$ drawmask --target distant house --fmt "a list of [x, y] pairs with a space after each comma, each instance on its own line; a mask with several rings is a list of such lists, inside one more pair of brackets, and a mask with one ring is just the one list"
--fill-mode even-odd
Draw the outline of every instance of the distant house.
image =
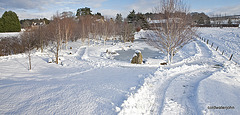
[[211, 22], [211, 24], [217, 24], [215, 23], [220, 24], [228, 24], [229, 20], [231, 20], [232, 24], [239, 24], [240, 22], [240, 15], [234, 15], [230, 16], [218, 16], [212, 17], [210, 18]]
[[39, 22], [32, 22], [32, 24], [26, 28], [25, 29], [26, 31], [30, 31], [30, 30], [39, 28], [39, 26], [41, 26], [46, 25], [45, 21], [41, 21]]
[[[186, 13], [176, 12], [178, 13], [172, 13], [170, 14], [170, 18], [167, 19], [165, 15], [161, 13], [155, 14], [157, 13], [149, 15], [148, 13], [147, 20], [151, 27], [155, 27], [150, 29], [152, 29], [160, 27], [166, 24], [168, 20], [168, 23], [172, 23], [174, 21], [175, 24], [181, 22], [183, 19], [180, 17], [185, 16], [183, 17], [188, 16]], [[189, 19], [188, 25], [191, 25], [192, 23]]]
[[211, 26], [215, 26], [220, 27], [218, 26], [225, 27], [238, 27], [240, 23], [240, 15], [231, 15], [229, 16], [218, 16], [210, 17]]

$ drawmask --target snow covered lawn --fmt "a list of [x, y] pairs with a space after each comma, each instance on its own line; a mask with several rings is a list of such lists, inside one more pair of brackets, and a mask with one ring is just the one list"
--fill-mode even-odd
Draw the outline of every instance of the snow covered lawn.
[[[102, 114], [106, 115], [113, 114], [127, 115], [138, 114], [161, 114], [165, 115], [174, 114], [240, 114], [240, 67], [231, 61], [228, 61], [228, 57], [220, 55], [222, 54], [216, 51], [199, 39], [195, 39], [194, 41], [187, 45], [175, 55], [173, 64], [165, 66], [158, 65], [165, 60], [164, 54], [140, 40], [133, 43], [118, 43], [113, 46], [111, 42], [107, 42], [107, 45], [99, 44], [88, 46], [83, 44], [79, 41], [68, 44], [74, 49], [62, 50], [60, 56], [61, 60], [61, 64], [47, 63], [49, 58], [54, 58], [53, 53], [45, 53], [35, 52], [32, 57], [33, 61], [33, 70], [28, 71], [28, 60], [26, 55], [22, 54], [11, 56], [0, 57], [0, 114], [97, 114]], [[140, 50], [146, 63], [140, 65], [130, 64], [130, 58], [135, 50]], [[214, 34], [218, 29], [224, 35], [228, 36], [230, 30], [225, 30], [213, 28], [199, 29], [203, 37], [215, 40], [208, 33]], [[237, 36], [237, 30], [233, 29], [234, 33], [233, 39], [237, 40], [240, 36]], [[231, 47], [223, 47], [225, 49], [231, 51]], [[218, 42], [227, 43], [223, 40]], [[142, 30], [140, 34], [145, 34]], [[239, 50], [235, 53], [239, 54]]]

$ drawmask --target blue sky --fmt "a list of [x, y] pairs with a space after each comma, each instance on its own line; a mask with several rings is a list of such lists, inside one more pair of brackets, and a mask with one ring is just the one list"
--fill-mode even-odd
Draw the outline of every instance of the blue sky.
[[[41, 18], [46, 17], [50, 19], [53, 14], [56, 14], [56, 12], [71, 11], [75, 13], [78, 8], [86, 7], [90, 7], [92, 9], [93, 13], [99, 12], [106, 16], [113, 17], [118, 13], [120, 13], [124, 16], [128, 15], [131, 10], [135, 9], [136, 12], [140, 12], [144, 13], [153, 11], [153, 8], [157, 6], [159, 4], [159, 0], [0, 0], [0, 15], [1, 15], [7, 10], [11, 10], [17, 13], [20, 19], [33, 18]], [[240, 15], [240, 0], [185, 0], [186, 2], [190, 7], [190, 11], [193, 12], [204, 12], [209, 15], [214, 15], [219, 14], [226, 15], [224, 14], [231, 15], [237, 14]]]

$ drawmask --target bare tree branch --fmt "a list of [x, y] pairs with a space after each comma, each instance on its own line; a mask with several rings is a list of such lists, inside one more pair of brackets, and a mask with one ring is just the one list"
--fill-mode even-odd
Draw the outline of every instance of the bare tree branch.
[[169, 64], [173, 61], [173, 57], [183, 46], [187, 44], [191, 41], [195, 31], [191, 26], [190, 14], [189, 14], [187, 5], [181, 0], [161, 0], [160, 5], [160, 6], [155, 8], [155, 10], [158, 15], [157, 14], [157, 19], [153, 21], [152, 26], [153, 33], [149, 36], [152, 36], [148, 39], [147, 43], [157, 48], [163, 52], [167, 54], [167, 60]]

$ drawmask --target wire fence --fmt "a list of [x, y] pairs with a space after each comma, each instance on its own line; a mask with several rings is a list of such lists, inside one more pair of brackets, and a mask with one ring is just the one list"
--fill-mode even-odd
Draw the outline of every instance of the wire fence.
[[222, 49], [217, 45], [214, 44], [214, 42], [212, 42], [208, 39], [202, 38], [204, 37], [199, 37], [200, 39], [208, 45], [210, 45], [210, 47], [217, 51], [222, 55], [228, 58], [228, 60], [233, 62], [238, 65], [240, 64], [237, 62], [238, 61], [233, 59], [234, 55], [233, 53], [229, 53], [223, 49]]

